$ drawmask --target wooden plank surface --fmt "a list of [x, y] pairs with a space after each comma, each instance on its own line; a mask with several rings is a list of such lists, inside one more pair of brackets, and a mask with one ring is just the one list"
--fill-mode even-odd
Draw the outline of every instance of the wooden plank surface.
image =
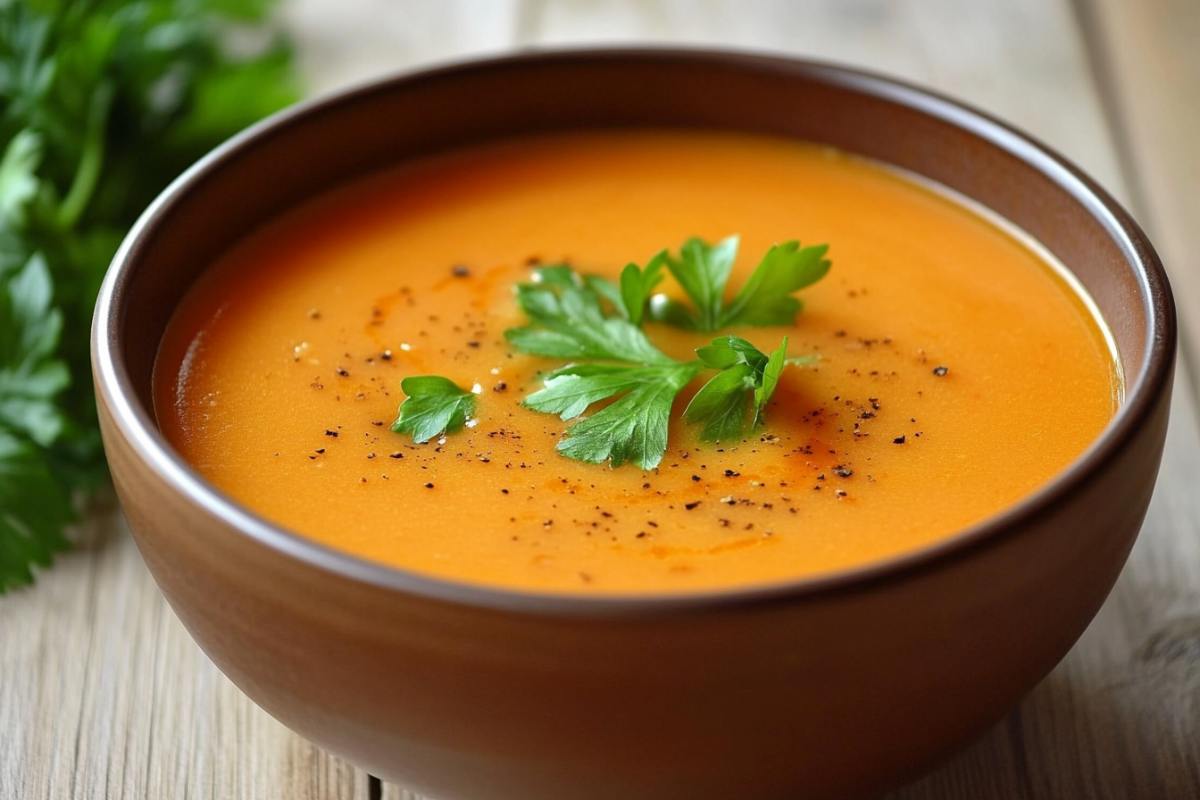
[[[1187, 149], [1200, 134], [1195, 107], [1176, 117], [1171, 108], [1196, 102], [1195, 84], [1161, 78], [1198, 63], [1194, 43], [1165, 21], [1156, 26], [1132, 18], [1123, 0], [1096, 0], [1082, 4], [1083, 27], [1068, 0], [966, 3], [953, 0], [777, 2], [765, 0], [671, 0], [655, 3], [609, 0], [464, 0], [398, 4], [384, 0], [292, 0], [285, 18], [301, 43], [303, 67], [318, 91], [389, 69], [524, 45], [654, 41], [748, 47], [827, 58], [890, 72], [963, 97], [1019, 124], [1065, 152], [1127, 200], [1133, 195], [1174, 269], [1181, 308], [1195, 326], [1200, 319], [1195, 212], [1172, 165], [1198, 163]], [[398, 787], [373, 788], [364, 773], [291, 734], [244, 698], [199, 652], [161, 598], [120, 523], [100, 514], [83, 548], [67, 556], [33, 588], [0, 600], [0, 798], [334, 798], [416, 800]], [[1193, 396], [1181, 379], [1162, 476], [1143, 534], [1112, 596], [1076, 648], [1007, 720], [950, 763], [894, 796], [908, 800], [943, 798], [1182, 798], [1200, 795], [1200, 500], [1200, 447]], [[1191, 138], [1160, 127], [1191, 115]], [[1138, 94], [1150, 80], [1161, 82], [1152, 101]], [[1125, 32], [1137, 45], [1110, 57]], [[1149, 66], [1134, 51], [1154, 52]], [[1163, 9], [1173, 0], [1150, 0]]]
[[1090, 41], [1092, 59], [1112, 120], [1116, 142], [1125, 164], [1130, 191], [1140, 217], [1171, 274], [1195, 390], [1200, 369], [1200, 102], [1200, 3], [1195, 0], [1090, 0], [1080, 3], [1080, 17]]

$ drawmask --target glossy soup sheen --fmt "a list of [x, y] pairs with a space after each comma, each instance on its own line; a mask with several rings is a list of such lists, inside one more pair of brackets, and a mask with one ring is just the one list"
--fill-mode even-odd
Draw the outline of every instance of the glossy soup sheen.
[[[1082, 298], [1034, 250], [960, 202], [879, 165], [806, 144], [734, 134], [637, 131], [566, 135], [509, 142], [430, 159], [371, 177], [311, 202], [247, 238], [208, 271], [186, 298], [165, 335], [156, 371], [156, 410], [164, 434], [193, 466], [221, 490], [268, 519], [335, 548], [428, 575], [521, 589], [590, 592], [676, 591], [778, 581], [852, 567], [929, 546], [1003, 510], [1057, 475], [1089, 446], [1113, 415], [1121, 387], [1108, 341]], [[827, 279], [801, 293], [807, 306], [793, 327], [737, 329], [765, 350], [790, 335], [792, 354], [818, 353], [817, 366], [787, 369], [761, 429], [741, 444], [713, 446], [673, 417], [668, 452], [655, 472], [573, 462], [553, 449], [566, 424], [519, 405], [553, 361], [510, 353], [502, 333], [523, 321], [511, 293], [533, 263], [566, 260], [581, 271], [610, 275], [694, 234], [711, 240], [740, 233], [741, 249], [730, 287], [735, 290], [769, 245], [786, 239], [829, 243], [833, 267]], [[423, 446], [390, 431], [404, 376], [442, 373], [464, 387], [481, 386], [476, 426]], [[677, 358], [711, 338], [650, 325], [651, 338]], [[698, 383], [679, 395], [677, 414]]]

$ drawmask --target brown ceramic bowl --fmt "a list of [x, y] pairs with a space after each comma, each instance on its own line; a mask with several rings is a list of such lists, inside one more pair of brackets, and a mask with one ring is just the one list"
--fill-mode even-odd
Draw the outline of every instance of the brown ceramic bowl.
[[[222, 146], [173, 184], [137, 223], [112, 264], [97, 307], [93, 347], [100, 413], [112, 474], [145, 562], [195, 640], [239, 687], [286, 726], [377, 774], [445, 798], [611, 798], [848, 797], [870, 794], [909, 779], [995, 722], [1064, 656], [1109, 593], [1142, 523], [1164, 444], [1175, 344], [1173, 305], [1160, 262], [1131, 217], [1076, 167], [1001, 122], [941, 97], [888, 79], [823, 64], [739, 54], [686, 51], [532, 53], [391, 78], [287, 111]], [[454, 583], [359, 560], [277, 527], [219, 493], [186, 464], [158, 433], [150, 401], [152, 364], [167, 318], [199, 273], [238, 237], [306, 197], [371, 170], [450, 147], [546, 130], [644, 125], [739, 129], [823, 142], [925, 175], [986, 205], [1037, 238], [1068, 266], [1091, 293], [1114, 334], [1127, 385], [1124, 405], [1098, 441], [1066, 473], [1004, 513], [927, 549], [843, 572], [776, 585], [674, 596], [595, 597], [535, 594]]]

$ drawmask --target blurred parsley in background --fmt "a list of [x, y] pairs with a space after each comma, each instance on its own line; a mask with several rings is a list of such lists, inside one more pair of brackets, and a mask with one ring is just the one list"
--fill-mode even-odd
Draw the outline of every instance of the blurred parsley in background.
[[[231, 134], [296, 99], [297, 87], [288, 46], [264, 27], [274, 0], [0, 0], [0, 591], [32, 581], [32, 566], [49, 564], [54, 552], [68, 546], [63, 530], [74, 518], [76, 505], [106, 484], [106, 470], [97, 429], [89, 362], [89, 330], [96, 291], [122, 236], [156, 194], [193, 161]], [[235, 54], [228, 45], [234, 39], [265, 41], [264, 46]]]

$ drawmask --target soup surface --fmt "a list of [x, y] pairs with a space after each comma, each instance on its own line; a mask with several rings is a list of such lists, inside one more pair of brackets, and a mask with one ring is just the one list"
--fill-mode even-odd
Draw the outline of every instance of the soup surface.
[[[318, 198], [248, 237], [203, 276], [172, 319], [156, 367], [156, 410], [165, 436], [200, 473], [225, 493], [272, 521], [345, 552], [430, 575], [523, 589], [592, 592], [677, 591], [776, 581], [851, 567], [930, 545], [1002, 510], [1056, 476], [1095, 439], [1114, 413], [1121, 385], [1106, 337], [1088, 306], [1049, 263], [1015, 237], [953, 198], [878, 165], [825, 149], [788, 141], [724, 133], [634, 131], [567, 135], [507, 142], [408, 164]], [[520, 405], [555, 361], [512, 353], [502, 332], [525, 321], [513, 300], [513, 285], [529, 278], [530, 263], [566, 260], [582, 272], [608, 275], [696, 235], [712, 240], [737, 233], [742, 247], [729, 286], [737, 288], [770, 244], [789, 239], [830, 244], [831, 273], [801, 294], [806, 305], [793, 327], [735, 329], [767, 352], [787, 333], [792, 354], [819, 353], [818, 364], [786, 370], [761, 428], [739, 444], [708, 445], [678, 415], [699, 381], [678, 397], [666, 454], [656, 471], [573, 462], [554, 451], [567, 423]], [[434, 373], [480, 390], [474, 425], [422, 446], [388, 428], [402, 399], [401, 378]], [[713, 337], [650, 324], [647, 332], [661, 348], [682, 359]]]

